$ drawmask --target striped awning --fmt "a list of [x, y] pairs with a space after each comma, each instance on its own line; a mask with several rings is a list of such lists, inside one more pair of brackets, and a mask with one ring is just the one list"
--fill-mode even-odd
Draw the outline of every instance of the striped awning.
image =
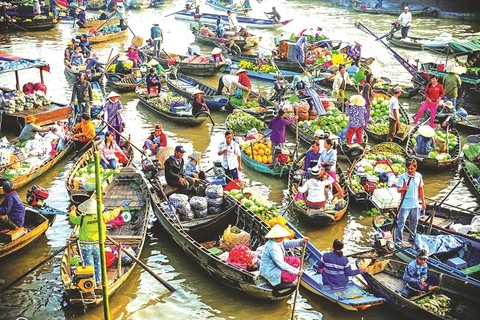
[[34, 68], [38, 68], [45, 71], [49, 72], [50, 70], [49, 64], [44, 61], [37, 59], [37, 60], [19, 57], [0, 51], [0, 74], [3, 73]]

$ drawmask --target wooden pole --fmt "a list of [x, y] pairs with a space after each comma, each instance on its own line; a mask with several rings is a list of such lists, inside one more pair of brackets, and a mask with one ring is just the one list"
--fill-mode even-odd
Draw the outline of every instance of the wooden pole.
[[[301, 281], [301, 277], [302, 276], [298, 277], [297, 283], [292, 310], [291, 319], [292, 320], [294, 319], [294, 314], [296, 305], [296, 301], [298, 296], [299, 289]], [[303, 243], [301, 261], [299, 270], [301, 271], [303, 270], [303, 266], [306, 248], [306, 243]]]
[[16, 87], [16, 89], [20, 91], [19, 75], [18, 70], [15, 70]]
[[109, 302], [108, 291], [108, 282], [106, 262], [105, 253], [105, 244], [103, 240], [105, 239], [104, 231], [104, 227], [102, 207], [102, 190], [100, 176], [100, 156], [98, 151], [95, 151], [94, 155], [95, 159], [95, 172], [96, 190], [97, 212], [97, 219], [99, 235], [99, 239], [100, 253], [101, 263], [102, 285], [103, 297], [104, 319], [109, 320], [110, 318]]
[[44, 80], [43, 71], [41, 67], [40, 70], [40, 79], [42, 84], [44, 84]]
[[[109, 56], [105, 65], [105, 66], [110, 64], [110, 62], [111, 56], [113, 52], [113, 47], [110, 52]], [[100, 78], [99, 77], [99, 82], [101, 82], [107, 70], [104, 66], [104, 68], [103, 71]]]

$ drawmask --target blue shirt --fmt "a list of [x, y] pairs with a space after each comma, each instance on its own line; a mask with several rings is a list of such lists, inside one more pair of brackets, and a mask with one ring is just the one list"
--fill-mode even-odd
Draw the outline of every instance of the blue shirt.
[[329, 150], [325, 149], [321, 152], [320, 160], [321, 162], [332, 163], [332, 165], [330, 168], [330, 172], [336, 172], [337, 152], [333, 147]]
[[153, 26], [151, 29], [151, 38], [153, 39], [158, 38], [162, 38], [163, 41], [163, 36], [162, 31], [159, 26]]
[[185, 175], [188, 176], [193, 177], [193, 174], [198, 174], [199, 172], [198, 168], [197, 167], [193, 162], [191, 159], [186, 165], [185, 168]]
[[433, 138], [427, 138], [419, 134], [416, 138], [416, 147], [415, 152], [420, 155], [428, 155], [429, 152], [433, 151], [435, 147], [435, 143]]
[[24, 222], [25, 214], [25, 208], [22, 201], [19, 197], [18, 193], [14, 190], [7, 194], [4, 200], [0, 206], [0, 215], [7, 215], [9, 219], [13, 222], [18, 226], [23, 226]]
[[[418, 191], [419, 187], [423, 187], [423, 179], [420, 173], [416, 172], [415, 177], [411, 179], [408, 189], [404, 196], [405, 198], [402, 205], [401, 209], [407, 209], [420, 208], [421, 206], [419, 203], [418, 195]], [[408, 181], [409, 177], [407, 172], [406, 172], [399, 176], [398, 187], [402, 187], [407, 186]]]
[[281, 283], [281, 271], [284, 270], [294, 274], [298, 274], [298, 269], [290, 265], [284, 261], [285, 254], [285, 250], [291, 248], [297, 247], [302, 245], [303, 240], [285, 240], [279, 243], [272, 239], [269, 239], [266, 243], [262, 253], [259, 272], [261, 276], [267, 279], [272, 286], [275, 286]]
[[350, 264], [349, 260], [344, 256], [340, 256], [336, 251], [332, 251], [323, 255], [321, 259], [318, 263], [318, 268], [321, 269], [323, 268], [322, 275], [324, 285], [329, 285], [333, 287], [342, 287], [346, 285], [349, 280], [348, 276], [354, 276], [360, 273], [359, 269], [352, 270]]
[[414, 260], [409, 263], [405, 269], [405, 271], [403, 277], [404, 282], [408, 283], [409, 282], [417, 282], [422, 279], [425, 281], [427, 280], [428, 268], [427, 263], [422, 264], [424, 265], [419, 265], [416, 260]]

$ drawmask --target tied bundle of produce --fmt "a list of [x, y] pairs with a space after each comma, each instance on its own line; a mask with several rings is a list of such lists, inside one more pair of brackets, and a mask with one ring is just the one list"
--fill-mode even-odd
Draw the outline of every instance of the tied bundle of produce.
[[193, 210], [194, 214], [196, 218], [202, 218], [208, 215], [208, 205], [207, 198], [205, 197], [193, 196], [190, 200], [190, 204]]
[[229, 225], [225, 230], [219, 242], [219, 246], [222, 250], [227, 251], [231, 251], [234, 247], [239, 245], [244, 246], [251, 249], [251, 238], [250, 234], [245, 231], [238, 228], [239, 227]]
[[190, 205], [189, 200], [187, 195], [173, 193], [175, 194], [170, 195], [169, 199], [168, 200], [169, 204], [174, 207], [176, 211], [180, 216], [182, 220], [191, 220], [194, 218], [194, 214]]
[[[293, 283], [296, 279], [297, 277], [298, 276], [282, 269], [281, 274], [281, 281], [285, 283]], [[300, 268], [300, 258], [296, 256], [286, 256], [284, 259], [285, 262], [290, 265], [296, 268]]]
[[224, 200], [223, 195], [223, 190], [222, 186], [218, 185], [210, 185], [205, 189], [207, 203], [208, 205], [208, 213], [211, 214], [219, 214], [223, 209], [223, 204]]
[[293, 106], [296, 110], [298, 116], [298, 120], [301, 121], [303, 121], [308, 120], [309, 116], [308, 111], [309, 113], [309, 106], [307, 102], [305, 101], [298, 101], [294, 103]]
[[423, 308], [441, 317], [446, 317], [451, 310], [451, 299], [447, 296], [443, 294], [431, 294], [433, 295], [417, 300], [416, 303]]
[[249, 248], [243, 245], [236, 245], [229, 253], [228, 258], [226, 261], [231, 264], [243, 270], [247, 270], [249, 268], [248, 267], [252, 266], [253, 262], [252, 252], [249, 249]]
[[465, 157], [468, 158], [469, 161], [479, 161], [480, 159], [480, 144], [465, 144], [462, 149], [463, 152]]

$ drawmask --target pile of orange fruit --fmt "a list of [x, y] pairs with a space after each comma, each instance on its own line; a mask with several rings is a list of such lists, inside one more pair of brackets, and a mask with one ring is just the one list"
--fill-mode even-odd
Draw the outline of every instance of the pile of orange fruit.
[[266, 139], [264, 141], [248, 143], [246, 147], [244, 148], [244, 152], [252, 159], [260, 163], [267, 164], [272, 164], [271, 144], [270, 140]]

